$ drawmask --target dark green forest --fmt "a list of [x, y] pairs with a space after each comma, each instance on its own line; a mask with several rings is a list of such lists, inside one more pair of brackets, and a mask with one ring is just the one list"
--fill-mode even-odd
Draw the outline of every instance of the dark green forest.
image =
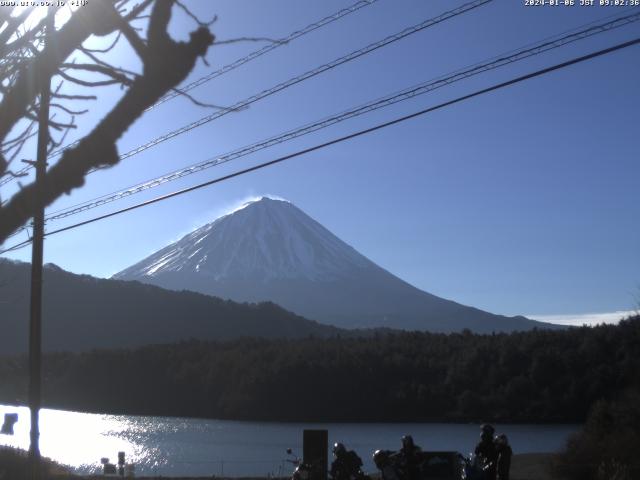
[[[260, 420], [304, 421], [489, 421], [512, 422], [583, 422], [595, 401], [612, 398], [626, 390], [640, 390], [640, 315], [613, 325], [555, 331], [539, 330], [510, 334], [476, 335], [469, 332], [454, 334], [411, 333], [381, 333], [365, 338], [308, 338], [296, 340], [243, 339], [224, 342], [193, 341], [135, 349], [51, 354], [44, 357], [44, 397], [46, 406], [84, 411]], [[0, 402], [26, 402], [26, 357], [0, 357]]]

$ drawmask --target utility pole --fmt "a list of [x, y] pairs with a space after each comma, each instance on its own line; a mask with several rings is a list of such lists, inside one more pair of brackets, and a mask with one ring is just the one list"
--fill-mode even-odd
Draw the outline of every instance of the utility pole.
[[[43, 182], [46, 172], [47, 149], [49, 140], [49, 124], [50, 90], [51, 74], [47, 65], [39, 72], [41, 88], [40, 101], [38, 116], [39, 125], [38, 130], [36, 166], [36, 202], [33, 220], [33, 231], [31, 281], [30, 312], [29, 365], [29, 403], [31, 422], [29, 460], [30, 480], [40, 480], [42, 476], [41, 458], [39, 444], [39, 412], [41, 404], [41, 358], [42, 330], [41, 326], [42, 312], [42, 281], [43, 259], [44, 221], [44, 186]], [[50, 41], [54, 27], [55, 10], [49, 6], [45, 28], [45, 49], [50, 47]]]

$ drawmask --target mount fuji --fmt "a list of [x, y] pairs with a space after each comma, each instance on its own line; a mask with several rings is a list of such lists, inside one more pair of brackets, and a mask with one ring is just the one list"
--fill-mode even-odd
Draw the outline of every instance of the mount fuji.
[[384, 327], [397, 329], [451, 332], [467, 328], [475, 332], [511, 331], [550, 326], [524, 317], [507, 317], [493, 314], [432, 295], [416, 288], [375, 264], [289, 202], [264, 196], [196, 230], [112, 277], [121, 280], [135, 280], [174, 290], [188, 290], [242, 302], [272, 301], [306, 318], [344, 328], [365, 328]]

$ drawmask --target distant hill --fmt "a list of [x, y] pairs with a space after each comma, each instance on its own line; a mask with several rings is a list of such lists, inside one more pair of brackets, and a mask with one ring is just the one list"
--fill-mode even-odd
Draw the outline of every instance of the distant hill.
[[[311, 335], [326, 336], [337, 334], [341, 330], [313, 322], [287, 311], [272, 303], [252, 304], [241, 304], [195, 293], [170, 291], [137, 282], [100, 279], [85, 275], [78, 275], [67, 272], [49, 263], [44, 270], [43, 309], [43, 350], [48, 351], [81, 351], [96, 348], [130, 347], [191, 339], [208, 340], [224, 340], [246, 336], [269, 338], [299, 338]], [[28, 344], [30, 264], [0, 259], [0, 354], [26, 352]]]
[[520, 316], [508, 317], [494, 314], [438, 297], [418, 289], [378, 266], [289, 202], [264, 197], [196, 230], [114, 276], [118, 279], [135, 280], [177, 290], [185, 289], [239, 301], [272, 301], [304, 317], [343, 328], [386, 328], [440, 332], [455, 332], [466, 328], [479, 333], [503, 332], [555, 327]]

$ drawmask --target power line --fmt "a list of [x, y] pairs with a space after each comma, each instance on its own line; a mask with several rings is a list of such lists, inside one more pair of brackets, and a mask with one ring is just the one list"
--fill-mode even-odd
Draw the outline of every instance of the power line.
[[[467, 100], [491, 92], [580, 63], [632, 46], [640, 44], [640, 36], [638, 38], [622, 43], [548, 67], [515, 78], [471, 93], [437, 105], [364, 129], [275, 159], [202, 183], [166, 194], [147, 201], [65, 227], [47, 233], [46, 237], [52, 235], [73, 229], [162, 201], [196, 190], [212, 185], [298, 157], [318, 150], [392, 126], [426, 114]], [[5, 250], [0, 251], [0, 254], [19, 249], [32, 242], [29, 240], [15, 245]]]
[[[242, 110], [254, 103], [290, 87], [369, 53], [425, 29], [485, 4], [494, 0], [474, 0], [455, 9], [446, 12], [436, 17], [428, 19], [422, 22], [360, 49], [351, 52], [328, 63], [319, 66], [315, 68], [236, 103], [228, 108], [224, 108], [180, 128], [166, 133], [119, 156], [121, 160], [128, 158], [170, 139], [215, 120], [229, 113]], [[57, 154], [74, 145], [73, 144], [56, 150]], [[0, 186], [9, 181], [9, 176], [0, 182]], [[26, 167], [17, 174], [23, 171], [28, 171], [30, 167]], [[88, 172], [92, 173], [100, 169], [94, 169]]]
[[[194, 81], [179, 89], [179, 92], [172, 92], [164, 96], [153, 105], [146, 110], [150, 110], [163, 103], [180, 95], [180, 92], [186, 92], [233, 70], [294, 40], [332, 23], [348, 15], [373, 4], [379, 0], [360, 0], [350, 6], [340, 10], [319, 20], [291, 33], [287, 36], [277, 40], [238, 59], [229, 64]], [[77, 140], [69, 144], [53, 151], [48, 156], [48, 158], [54, 158], [64, 152], [64, 150], [71, 148], [79, 144], [80, 140]], [[27, 166], [17, 172], [16, 176], [21, 176], [29, 172], [33, 167]], [[16, 178], [8, 176], [0, 180], [0, 186], [7, 184]]]
[[[202, 77], [180, 88], [181, 92], [187, 92], [222, 75], [239, 67], [244, 64], [257, 58], [313, 31], [331, 23], [362, 8], [370, 5], [379, 0], [361, 0], [350, 6], [309, 25], [302, 29], [291, 33], [291, 34], [250, 53], [246, 56], [236, 60], [232, 63], [226, 65], [221, 68]], [[149, 110], [167, 101], [180, 95], [180, 92], [171, 92], [163, 97], [154, 105], [146, 109]]]
[[297, 76], [289, 79], [240, 101], [229, 107], [225, 108], [163, 135], [120, 155], [120, 160], [128, 158], [170, 139], [206, 124], [227, 114], [245, 109], [252, 104], [311, 78], [384, 47], [411, 35], [489, 3], [494, 0], [475, 0], [407, 28], [397, 33], [340, 57]]
[[[30, 244], [31, 244], [32, 240], [30, 239], [25, 241], [24, 241], [14, 245], [13, 246], [3, 250], [0, 250], [0, 255], [14, 251], [16, 251]], [[45, 236], [46, 238], [46, 233]]]
[[[120, 160], [126, 159], [173, 138], [218, 119], [229, 113], [244, 110], [252, 104], [311, 78], [400, 40], [404, 38], [479, 7], [494, 0], [475, 0], [448, 11], [407, 28], [397, 33], [340, 57], [297, 76], [280, 83], [242, 100], [227, 108], [222, 109], [170, 132], [166, 133], [119, 156]], [[95, 168], [87, 172], [90, 174], [100, 170]]]
[[120, 190], [47, 214], [47, 221], [57, 220], [92, 209], [190, 175], [237, 159], [275, 145], [280, 144], [347, 120], [427, 93], [455, 82], [555, 49], [566, 45], [640, 20], [640, 11], [605, 23], [596, 25], [561, 37], [558, 35], [487, 60], [392, 94], [340, 113], [241, 148], [220, 156], [216, 156], [195, 164]]

